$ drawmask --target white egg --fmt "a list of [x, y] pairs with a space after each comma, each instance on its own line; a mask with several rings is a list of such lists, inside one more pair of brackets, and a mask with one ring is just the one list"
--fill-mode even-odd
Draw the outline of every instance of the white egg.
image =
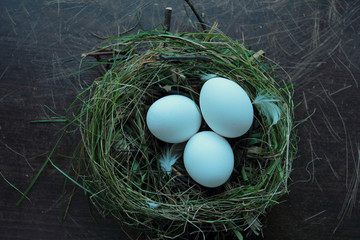
[[234, 155], [231, 147], [226, 139], [211, 131], [204, 131], [196, 134], [187, 142], [184, 152], [184, 165], [189, 175], [198, 183], [204, 186], [214, 188], [212, 187], [217, 187], [225, 183], [230, 177], [234, 167]]
[[204, 119], [210, 128], [217, 133], [225, 137], [232, 138], [238, 137], [246, 133], [250, 128], [252, 124], [254, 115], [253, 107], [249, 97], [243, 88], [233, 81], [225, 78], [217, 77], [209, 80], [203, 85], [200, 94], [200, 108]]
[[161, 98], [154, 102], [150, 107], [147, 113], [146, 119], [149, 130], [156, 138], [169, 143], [178, 143], [186, 141], [198, 131], [200, 127], [202, 118], [197, 104], [190, 98], [180, 95], [170, 95]]

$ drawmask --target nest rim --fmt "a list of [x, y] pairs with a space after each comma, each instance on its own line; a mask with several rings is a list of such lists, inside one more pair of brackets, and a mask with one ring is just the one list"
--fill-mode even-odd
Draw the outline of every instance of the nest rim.
[[[267, 209], [276, 203], [280, 197], [288, 192], [287, 181], [291, 171], [291, 164], [296, 153], [296, 144], [294, 135], [292, 91], [288, 84], [289, 79], [278, 82], [273, 78], [273, 69], [264, 63], [263, 54], [258, 56], [233, 39], [227, 37], [219, 31], [210, 31], [210, 33], [187, 33], [173, 34], [165, 32], [145, 32], [129, 36], [114, 38], [102, 49], [112, 49], [114, 58], [121, 58], [121, 61], [114, 61], [109, 70], [88, 88], [89, 95], [85, 98], [82, 110], [85, 118], [80, 120], [84, 161], [87, 174], [83, 175], [83, 186], [92, 193], [91, 199], [100, 212], [105, 215], [109, 214], [124, 223], [162, 238], [181, 237], [185, 232], [185, 226], [192, 226], [194, 232], [204, 234], [208, 232], [244, 231], [251, 228], [254, 233], [261, 231], [258, 217], [264, 215]], [[252, 101], [258, 92], [265, 90], [281, 100], [282, 119], [272, 127], [258, 111], [254, 119], [253, 127], [246, 135], [235, 140], [229, 140], [237, 159], [235, 169], [230, 180], [224, 185], [215, 190], [210, 190], [197, 185], [187, 176], [180, 158], [174, 166], [173, 176], [166, 176], [159, 166], [158, 160], [166, 144], [152, 136], [146, 126], [145, 120], [148, 107], [160, 97], [176, 93], [191, 97], [197, 104], [202, 82], [198, 80], [202, 74], [213, 74], [233, 80], [245, 89]], [[183, 61], [158, 61], [161, 55], [211, 56], [212, 61], [208, 62], [197, 59]], [[246, 141], [256, 142], [247, 149], [240, 146]], [[201, 128], [207, 130], [204, 119]], [[141, 159], [142, 163], [130, 159]], [[246, 160], [241, 156], [246, 152]], [[255, 172], [257, 181], [254, 185]]]

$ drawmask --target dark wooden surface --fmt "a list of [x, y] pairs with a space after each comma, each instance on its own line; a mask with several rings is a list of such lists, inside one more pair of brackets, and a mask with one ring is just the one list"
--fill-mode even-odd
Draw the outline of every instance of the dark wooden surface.
[[[313, 112], [311, 119], [297, 126], [299, 141], [299, 153], [295, 161], [290, 194], [283, 198], [283, 203], [272, 208], [263, 220], [264, 239], [325, 239], [348, 240], [360, 239], [360, 218], [358, 186], [353, 180], [359, 180], [359, 147], [359, 129], [360, 25], [360, 0], [325, 0], [313, 1], [295, 0], [239, 1], [225, 0], [194, 0], [194, 5], [209, 23], [219, 22], [219, 27], [225, 33], [243, 42], [254, 50], [264, 49], [269, 57], [286, 69], [295, 83], [295, 101], [300, 104], [295, 111], [298, 124]], [[136, 12], [141, 10], [143, 28], [148, 29], [162, 22], [165, 7], [173, 7], [173, 18], [171, 28], [173, 32], [192, 30], [182, 1], [128, 0], [112, 1], [108, 0], [44, 1], [19, 1], [1, 0], [0, 8], [0, 170], [3, 176], [23, 192], [39, 169], [57, 140], [56, 132], [61, 128], [62, 124], [30, 124], [32, 120], [47, 118], [50, 114], [45, 105], [62, 114], [80, 90], [78, 78], [70, 75], [78, 70], [81, 54], [90, 50], [100, 43], [90, 32], [105, 36], [113, 36], [132, 27], [137, 21]], [[77, 188], [65, 222], [60, 225], [62, 196], [64, 177], [55, 169], [48, 165], [25, 201], [19, 206], [14, 205], [21, 195], [0, 177], [0, 239], [119, 239], [144, 238], [141, 234], [126, 228], [126, 234], [112, 218], [92, 220], [84, 192]], [[69, 157], [78, 143], [78, 137], [70, 135], [60, 144], [54, 161], [65, 170], [69, 164]], [[95, 70], [82, 77], [90, 82], [99, 72]], [[65, 196], [70, 196], [72, 188], [68, 185]], [[188, 13], [192, 20], [196, 21], [188, 7]], [[261, 239], [261, 237], [252, 236], [246, 239]]]

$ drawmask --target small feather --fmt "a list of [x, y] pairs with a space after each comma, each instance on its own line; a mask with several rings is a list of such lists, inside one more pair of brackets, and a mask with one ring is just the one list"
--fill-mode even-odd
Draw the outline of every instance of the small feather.
[[204, 74], [200, 75], [202, 77], [200, 77], [202, 81], [206, 81], [211, 79], [214, 78], [219, 77], [215, 74]]
[[180, 156], [180, 154], [175, 152], [175, 147], [176, 143], [169, 148], [169, 146], [162, 155], [159, 161], [160, 161], [160, 165], [162, 168], [162, 169], [166, 171], [168, 175], [170, 175], [172, 170], [172, 165], [175, 164], [175, 163]]
[[151, 208], [155, 209], [159, 207], [161, 205], [159, 204], [153, 203], [146, 200], [146, 202]]
[[281, 116], [281, 111], [279, 107], [276, 103], [281, 101], [278, 99], [272, 98], [267, 94], [263, 94], [259, 93], [253, 102], [253, 104], [257, 105], [261, 114], [265, 116], [270, 123], [272, 120], [272, 125], [276, 124], [279, 120]]

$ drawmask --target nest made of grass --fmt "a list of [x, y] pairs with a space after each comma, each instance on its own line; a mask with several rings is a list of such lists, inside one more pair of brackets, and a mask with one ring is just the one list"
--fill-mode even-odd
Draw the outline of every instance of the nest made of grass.
[[[274, 70], [263, 58], [263, 52], [255, 53], [246, 49], [243, 45], [219, 32], [212, 31], [208, 33], [183, 33], [174, 35], [166, 32], [145, 32], [135, 35], [110, 39], [108, 43], [98, 51], [112, 51], [111, 59], [99, 63], [110, 68], [87, 89], [88, 95], [84, 98], [80, 124], [86, 170], [83, 176], [83, 186], [91, 195], [91, 199], [102, 214], [114, 216], [122, 222], [160, 238], [190, 237], [188, 234], [205, 234], [209, 232], [226, 232], [232, 230], [237, 234], [250, 228], [257, 234], [261, 229], [259, 217], [284, 194], [288, 192], [287, 183], [296, 149], [293, 136], [293, 111], [292, 92], [283, 78], [274, 79]], [[151, 104], [161, 97], [172, 94], [181, 94], [191, 98], [198, 103], [200, 89], [204, 82], [200, 78], [206, 74], [213, 74], [233, 80], [245, 89], [252, 101], [262, 91], [279, 100], [276, 104], [281, 108], [281, 119], [273, 126], [254, 105], [255, 115], [253, 125], [249, 132], [243, 136], [235, 139], [228, 139], [233, 149], [235, 157], [235, 167], [231, 177], [224, 185], [214, 189], [202, 187], [191, 179], [185, 170], [181, 157], [173, 166], [172, 175], [166, 174], [160, 166], [159, 160], [161, 156], [170, 146], [154, 137], [149, 131], [146, 124], [146, 113]], [[162, 56], [193, 56], [187, 59], [162, 60]], [[209, 129], [203, 120], [201, 130]]]

